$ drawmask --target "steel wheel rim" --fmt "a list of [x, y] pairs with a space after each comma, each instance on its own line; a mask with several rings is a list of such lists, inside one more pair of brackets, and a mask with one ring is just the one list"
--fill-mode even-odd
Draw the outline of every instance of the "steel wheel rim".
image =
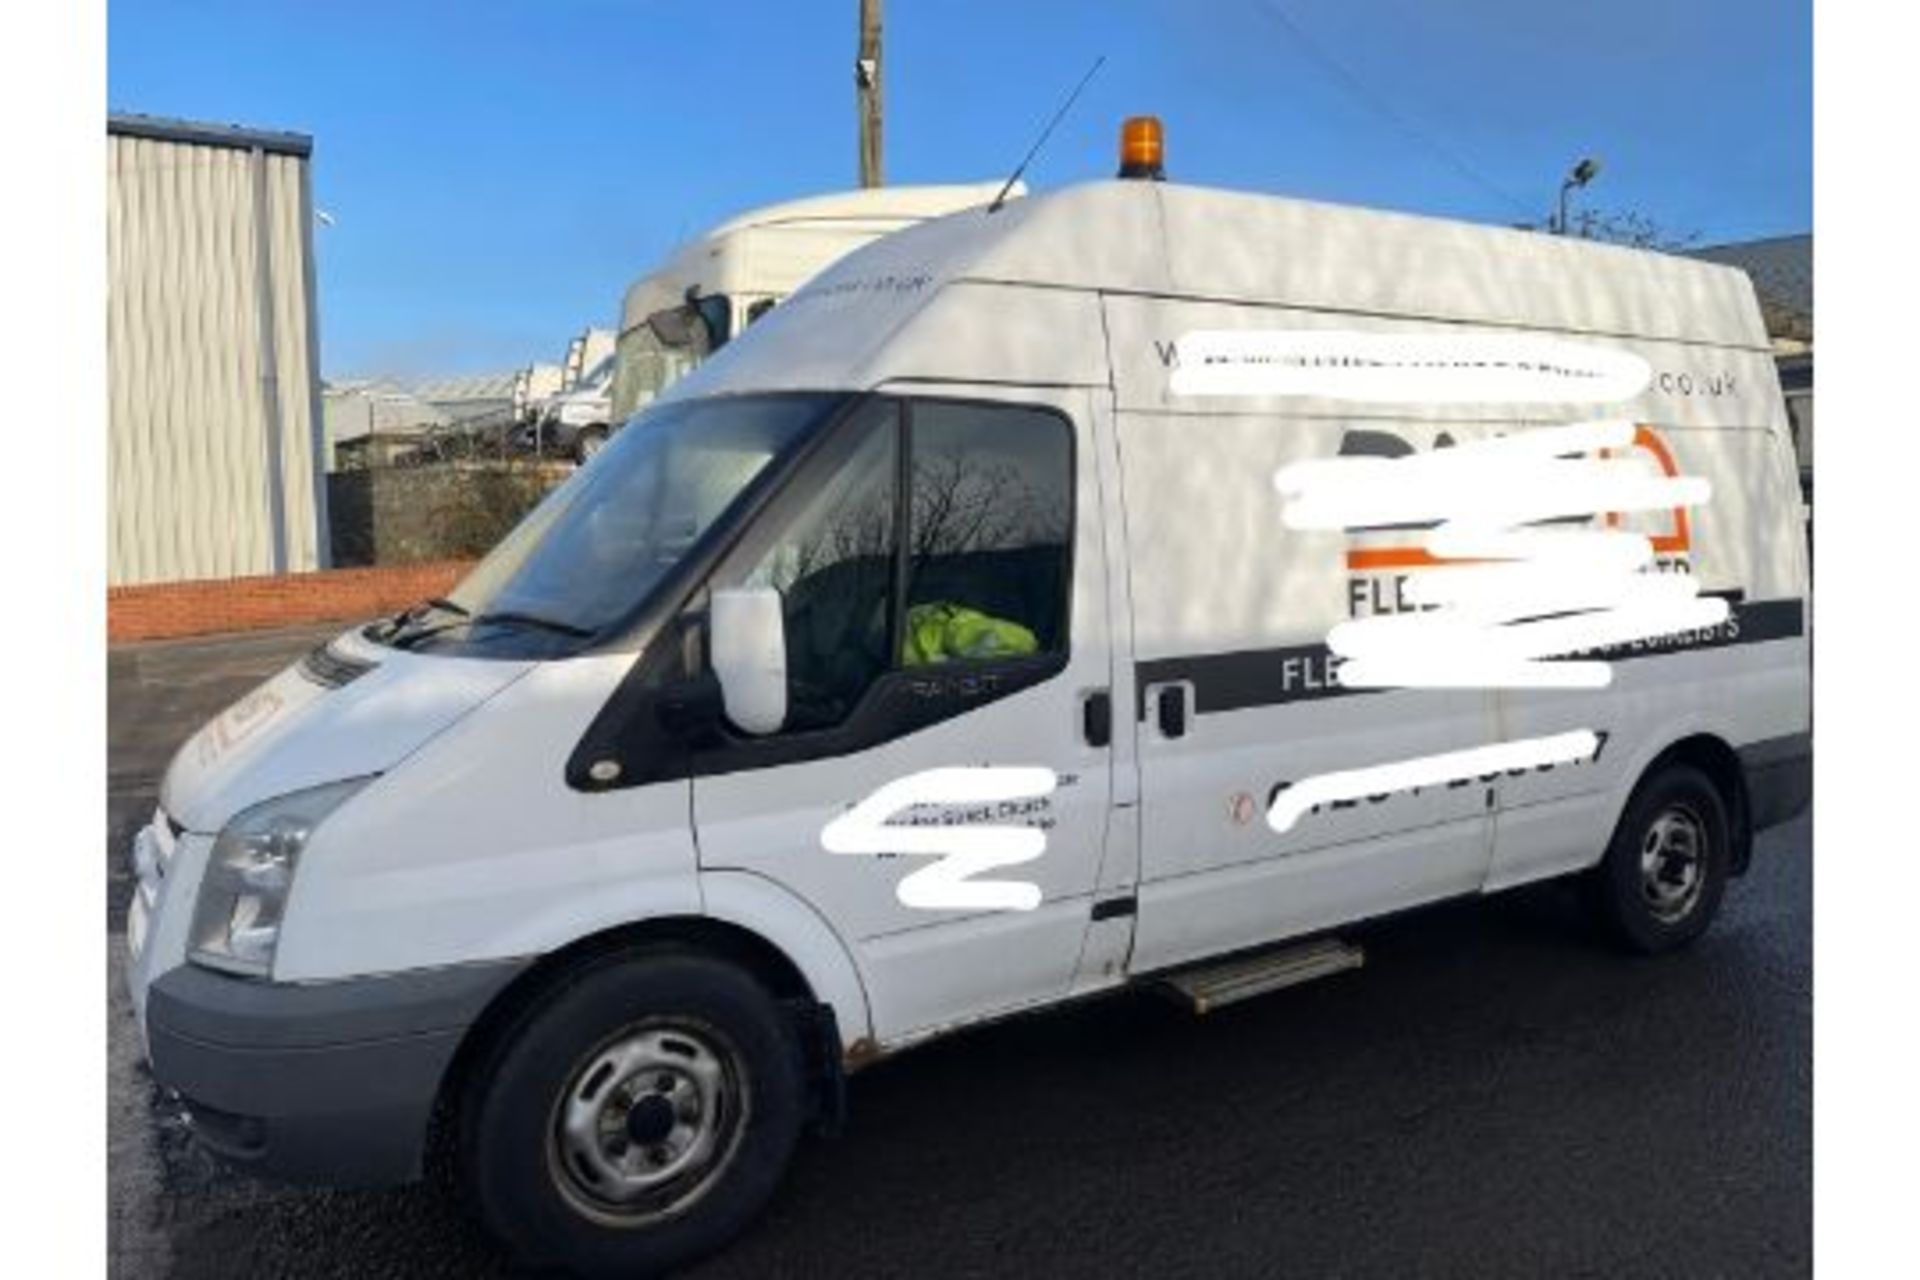
[[624, 1227], [641, 1225], [683, 1212], [709, 1190], [730, 1163], [745, 1127], [747, 1096], [737, 1058], [723, 1036], [711, 1027], [682, 1020], [652, 1020], [620, 1030], [577, 1061], [555, 1101], [548, 1130], [549, 1170], [556, 1185], [576, 1211], [603, 1224]]
[[1697, 812], [1687, 805], [1675, 803], [1665, 808], [1648, 824], [1640, 845], [1640, 883], [1643, 900], [1655, 919], [1670, 924], [1685, 918], [1699, 902], [1706, 882], [1708, 835], [1706, 825]]

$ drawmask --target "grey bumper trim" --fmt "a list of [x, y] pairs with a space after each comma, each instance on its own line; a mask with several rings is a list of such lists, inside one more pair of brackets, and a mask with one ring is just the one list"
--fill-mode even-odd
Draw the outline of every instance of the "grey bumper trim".
[[148, 993], [147, 1022], [153, 1074], [162, 1086], [178, 1091], [195, 1117], [195, 1131], [213, 1150], [264, 1173], [296, 1180], [348, 1185], [375, 1185], [406, 1181], [418, 1175], [430, 1117], [442, 1079], [467, 1027], [526, 963], [515, 961], [306, 985], [263, 983], [187, 966], [158, 978]]
[[1736, 749], [1743, 771], [1752, 830], [1756, 832], [1779, 825], [1796, 817], [1810, 807], [1812, 796], [1812, 743], [1810, 731], [1761, 741]]

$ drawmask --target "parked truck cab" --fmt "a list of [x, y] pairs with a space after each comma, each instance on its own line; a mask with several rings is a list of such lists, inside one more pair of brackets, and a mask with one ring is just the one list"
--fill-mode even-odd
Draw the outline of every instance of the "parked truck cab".
[[[441, 600], [343, 632], [236, 704], [180, 748], [137, 848], [129, 982], [156, 1079], [180, 1093], [200, 1140], [241, 1164], [297, 1178], [380, 1183], [416, 1177], [432, 1134], [450, 1143], [472, 1206], [520, 1255], [596, 1274], [640, 1274], [717, 1248], [765, 1205], [802, 1133], [839, 1115], [846, 1076], [887, 1054], [987, 1020], [1169, 977], [1205, 990], [1219, 958], [1325, 939], [1351, 921], [1555, 877], [1576, 877], [1620, 939], [1643, 952], [1671, 951], [1704, 930], [1759, 830], [1805, 807], [1810, 746], [1805, 554], [1793, 452], [1760, 314], [1744, 276], [1703, 262], [1504, 229], [1146, 181], [1102, 181], [926, 221], [847, 256], [660, 395]], [[1712, 502], [1643, 522], [1590, 512], [1575, 524], [1647, 529], [1664, 564], [1730, 603], [1727, 626], [1621, 646], [1604, 689], [1342, 688], [1327, 645], [1333, 626], [1404, 605], [1405, 530], [1296, 529], [1281, 518], [1275, 472], [1307, 459], [1426, 453], [1594, 415], [1595, 405], [1176, 392], [1185, 334], [1252, 331], [1553, 338], [1635, 356], [1660, 375], [1603, 412], [1644, 426], [1646, 461], [1710, 480]], [[1049, 784], [1024, 798], [912, 809], [904, 828], [991, 825], [1042, 834], [1043, 852], [999, 873], [1035, 888], [1029, 908], [929, 907], [901, 889], [927, 855], [835, 851], [822, 834], [888, 785], [946, 770], [1044, 770]], [[1591, 758], [1323, 806], [1280, 831], [1264, 815], [1300, 779], [1579, 728], [1605, 735]]]
[[[992, 202], [1004, 184], [994, 183], [889, 186], [806, 197], [748, 211], [730, 219], [677, 249], [662, 265], [633, 282], [624, 293], [610, 406], [616, 428], [679, 378], [760, 319], [824, 268], [875, 240], [926, 220]], [[1025, 184], [1015, 183], [1004, 195], [1011, 200], [1025, 195]]]

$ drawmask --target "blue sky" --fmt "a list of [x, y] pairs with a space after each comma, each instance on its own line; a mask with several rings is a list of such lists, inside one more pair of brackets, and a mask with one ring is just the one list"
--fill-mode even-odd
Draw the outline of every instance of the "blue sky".
[[[540, 3], [320, 0], [111, 0], [107, 19], [110, 108], [312, 133], [316, 200], [336, 221], [317, 230], [325, 374], [472, 372], [558, 358], [571, 332], [615, 322], [621, 290], [687, 236], [755, 204], [856, 185], [856, 139], [852, 79], [857, 0], [550, 0]], [[1594, 208], [1635, 211], [1708, 243], [1809, 230], [1812, 220], [1811, 0], [1615, 0], [1600, 4], [1523, 0], [892, 0], [886, 6], [887, 180], [904, 183], [1003, 177], [1096, 54], [1108, 61], [1027, 175], [1037, 189], [1111, 174], [1119, 119], [1151, 111], [1166, 121], [1171, 179], [1508, 223], [1544, 216], [1571, 161], [1597, 153], [1605, 166], [1586, 198]]]

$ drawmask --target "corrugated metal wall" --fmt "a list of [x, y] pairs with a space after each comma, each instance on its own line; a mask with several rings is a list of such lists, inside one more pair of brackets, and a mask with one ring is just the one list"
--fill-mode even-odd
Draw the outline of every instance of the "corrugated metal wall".
[[110, 121], [108, 147], [109, 572], [112, 585], [232, 576], [322, 568], [325, 559], [324, 490], [317, 490], [317, 335], [313, 334], [310, 203], [306, 157], [254, 146], [213, 144], [117, 132]]

